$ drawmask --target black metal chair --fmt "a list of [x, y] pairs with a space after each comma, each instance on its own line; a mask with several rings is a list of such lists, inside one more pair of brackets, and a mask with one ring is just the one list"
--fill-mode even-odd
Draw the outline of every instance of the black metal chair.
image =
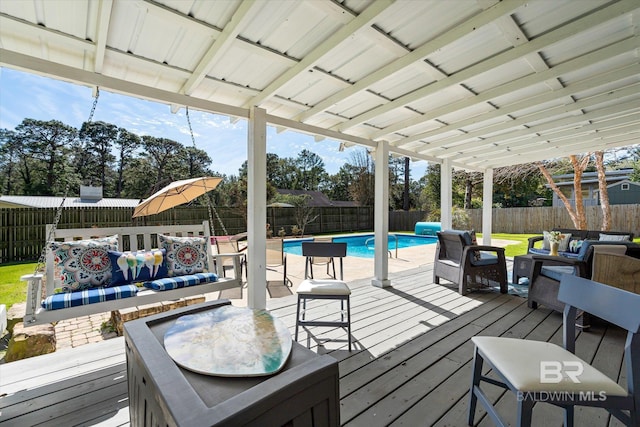
[[[347, 284], [343, 280], [343, 259], [346, 255], [347, 243], [313, 242], [302, 242], [302, 255], [306, 257], [305, 266], [305, 278], [298, 287], [297, 292], [298, 298], [296, 319], [295, 338], [297, 342], [299, 326], [327, 326], [347, 328], [348, 340], [348, 348], [351, 352], [350, 290]], [[306, 320], [307, 301], [316, 299], [339, 300], [341, 304], [340, 321], [316, 320]], [[334, 278], [328, 279], [315, 279], [310, 273], [313, 257], [339, 258], [339, 280]], [[344, 306], [346, 301], [346, 317]]]
[[[613, 415], [628, 426], [640, 426], [640, 310], [640, 295], [565, 273], [561, 280], [558, 299], [564, 303], [564, 348], [548, 342], [498, 337], [478, 336], [472, 338], [475, 348], [468, 418], [468, 424], [473, 426], [476, 404], [480, 402], [496, 425], [506, 425], [500, 417], [480, 386], [481, 381], [508, 389], [516, 394], [518, 403], [517, 426], [531, 426], [533, 405], [537, 402], [547, 402], [565, 409], [564, 426], [573, 426], [574, 406], [588, 406], [605, 408]], [[611, 379], [575, 355], [576, 318], [578, 309], [591, 313], [628, 331], [624, 357], [626, 368], [626, 390]], [[484, 360], [488, 363], [499, 380], [482, 375]]]

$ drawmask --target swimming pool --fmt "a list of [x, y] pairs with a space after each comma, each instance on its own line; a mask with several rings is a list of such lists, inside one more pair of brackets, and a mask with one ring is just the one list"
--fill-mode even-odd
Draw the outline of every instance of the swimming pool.
[[[347, 243], [347, 256], [352, 256], [370, 258], [374, 257], [374, 234], [367, 234], [365, 235], [358, 235], [332, 238], [334, 242], [343, 242]], [[433, 236], [420, 236], [405, 234], [389, 234], [389, 250], [395, 255], [396, 240], [393, 236], [397, 236], [398, 249], [421, 245], [436, 244], [437, 238]], [[305, 241], [313, 241], [313, 239], [297, 239], [293, 240], [284, 240], [284, 251], [296, 255], [302, 255], [302, 249], [301, 244]]]

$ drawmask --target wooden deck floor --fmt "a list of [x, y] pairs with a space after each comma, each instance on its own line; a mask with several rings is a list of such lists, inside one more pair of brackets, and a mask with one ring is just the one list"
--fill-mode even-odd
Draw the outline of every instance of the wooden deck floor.
[[[303, 331], [299, 341], [320, 353], [328, 353], [340, 360], [341, 424], [348, 426], [465, 426], [473, 347], [469, 339], [475, 335], [509, 336], [562, 343], [561, 316], [546, 309], [530, 310], [523, 298], [487, 291], [461, 296], [454, 289], [432, 283], [431, 270], [428, 266], [391, 275], [393, 288], [381, 289], [370, 286], [370, 279], [352, 282], [352, 335], [356, 351], [347, 352], [346, 332], [342, 329], [310, 328], [311, 335]], [[0, 366], [0, 425], [49, 425], [99, 425], [112, 426], [129, 425], [126, 375], [123, 338], [117, 338]], [[614, 378], [620, 377], [624, 339], [621, 329], [596, 323], [591, 331], [578, 335], [577, 354]], [[603, 409], [576, 409], [576, 426], [601, 427], [619, 425]], [[295, 300], [293, 296], [269, 301], [269, 309], [294, 331]], [[561, 410], [540, 403], [534, 410], [534, 426], [562, 425]], [[496, 388], [487, 393], [498, 403], [501, 412], [511, 424], [515, 419], [515, 397]], [[327, 302], [318, 301], [307, 312], [313, 317], [334, 315]], [[480, 426], [493, 425], [479, 408], [476, 420]]]

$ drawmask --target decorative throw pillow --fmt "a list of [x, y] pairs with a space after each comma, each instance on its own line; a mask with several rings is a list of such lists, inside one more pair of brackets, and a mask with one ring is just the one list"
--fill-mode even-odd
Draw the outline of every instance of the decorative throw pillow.
[[112, 267], [112, 271], [111, 286], [115, 286], [137, 282], [144, 282], [167, 277], [168, 272], [166, 260], [166, 251], [164, 248], [150, 251], [124, 252], [112, 251], [108, 252]]
[[599, 237], [599, 241], [628, 241], [630, 236], [631, 235], [613, 235], [600, 233]]
[[208, 262], [207, 246], [205, 238], [201, 237], [176, 237], [172, 236], [158, 235], [160, 247], [166, 250], [166, 255], [168, 270], [168, 277], [199, 273], [207, 271]]
[[56, 277], [54, 282], [56, 288], [60, 288], [62, 292], [70, 292], [109, 285], [111, 277], [111, 264], [108, 254], [108, 250], [118, 250], [118, 242], [117, 235], [98, 239], [50, 243], [50, 249], [54, 256]]
[[[472, 229], [472, 230], [468, 232], [470, 236], [471, 241], [471, 245], [475, 245], [474, 246], [478, 245], [478, 243], [476, 233], [474, 229]], [[472, 253], [474, 260], [478, 261], [479, 260], [481, 259], [481, 252], [479, 251], [473, 251]]]
[[560, 234], [561, 241], [560, 239], [558, 250], [561, 251], [568, 251], [568, 248], [570, 240], [572, 235], [570, 233]]
[[583, 240], [571, 240], [569, 243], [569, 252], [574, 253], [578, 253], [583, 243]]
[[548, 231], [543, 231], [543, 244], [542, 249], [546, 250], [550, 250], [550, 232]]

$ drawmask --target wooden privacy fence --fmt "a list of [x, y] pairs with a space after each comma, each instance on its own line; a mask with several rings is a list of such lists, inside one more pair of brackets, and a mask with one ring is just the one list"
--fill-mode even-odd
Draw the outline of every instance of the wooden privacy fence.
[[[46, 241], [45, 225], [54, 222], [56, 209], [22, 208], [20, 209], [0, 209], [0, 263], [31, 260], [37, 260]], [[59, 228], [76, 228], [184, 224], [195, 224], [209, 218], [208, 208], [204, 207], [178, 207], [153, 216], [131, 219], [133, 208], [64, 208], [59, 224]], [[314, 209], [314, 215], [318, 216], [305, 230], [305, 234], [320, 234], [365, 231], [373, 230], [373, 207], [327, 207]], [[238, 208], [219, 207], [212, 214], [213, 231], [217, 235], [234, 234], [246, 231], [246, 213]], [[276, 235], [280, 227], [284, 228], [287, 235], [291, 235], [291, 227], [296, 224], [294, 208], [267, 208], [267, 221]]]
[[[525, 208], [494, 208], [492, 216], [492, 232], [497, 233], [522, 233], [536, 234], [555, 227], [564, 228], [575, 228], [567, 210], [563, 207], [529, 207]], [[632, 231], [636, 236], [640, 236], [640, 204], [626, 204], [624, 205], [611, 205], [611, 215], [612, 219], [610, 231]], [[585, 211], [587, 222], [587, 230], [601, 230], [602, 218], [601, 206], [586, 206]], [[477, 209], [467, 210], [470, 220], [470, 227], [479, 231], [482, 230], [482, 209]]]

